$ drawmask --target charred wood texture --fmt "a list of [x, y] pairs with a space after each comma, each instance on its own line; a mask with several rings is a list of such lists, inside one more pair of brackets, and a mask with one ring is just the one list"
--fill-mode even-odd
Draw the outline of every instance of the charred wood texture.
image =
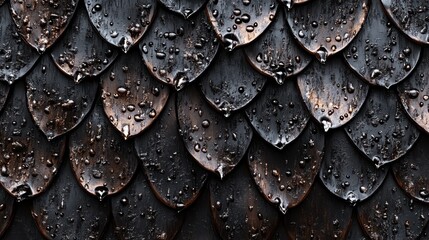
[[373, 240], [396, 239], [429, 239], [429, 0], [81, 0], [0, 0], [0, 239], [144, 240], [309, 239]]

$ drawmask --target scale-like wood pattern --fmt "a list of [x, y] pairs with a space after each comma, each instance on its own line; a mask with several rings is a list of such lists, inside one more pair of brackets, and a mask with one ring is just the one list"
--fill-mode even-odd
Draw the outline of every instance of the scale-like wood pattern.
[[122, 0], [0, 0], [0, 239], [188, 239], [427, 239], [429, 212], [429, 158], [426, 144], [429, 140], [428, 0]]

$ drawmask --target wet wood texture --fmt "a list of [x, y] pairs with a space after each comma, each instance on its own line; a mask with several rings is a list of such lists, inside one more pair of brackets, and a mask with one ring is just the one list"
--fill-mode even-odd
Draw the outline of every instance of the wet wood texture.
[[139, 239], [169, 240], [220, 239], [428, 239], [429, 199], [428, 170], [429, 110], [427, 17], [429, 1], [383, 0], [173, 0], [0, 0], [0, 238], [5, 239], [92, 239], [96, 240]]

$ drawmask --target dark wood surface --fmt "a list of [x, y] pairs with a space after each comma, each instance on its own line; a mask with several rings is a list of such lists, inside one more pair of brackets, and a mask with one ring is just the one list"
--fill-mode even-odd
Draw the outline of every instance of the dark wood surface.
[[158, 239], [198, 239], [427, 239], [429, 212], [429, 105], [428, 0], [175, 0], [0, 0], [0, 239]]

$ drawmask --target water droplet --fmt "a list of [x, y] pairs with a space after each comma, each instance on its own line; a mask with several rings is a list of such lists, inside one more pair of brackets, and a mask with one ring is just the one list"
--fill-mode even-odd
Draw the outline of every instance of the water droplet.
[[410, 71], [412, 67], [410, 67], [412, 66], [408, 63], [404, 65], [404, 70], [409, 71]]
[[166, 56], [167, 55], [163, 52], [157, 52], [156, 54], [156, 58], [160, 59], [164, 59]]
[[96, 4], [93, 8], [92, 10], [93, 14], [94, 12], [98, 12], [102, 10], [102, 8], [101, 4]]
[[194, 150], [197, 152], [200, 152], [201, 148], [201, 145], [198, 143], [197, 142], [194, 146]]
[[349, 192], [348, 192], [346, 196], [347, 200], [350, 204], [355, 205], [358, 201], [359, 200], [355, 193], [351, 191]]
[[33, 193], [30, 186], [27, 184], [23, 184], [18, 186], [12, 190], [12, 193], [16, 194], [16, 199], [19, 203], [20, 202], [27, 199], [33, 195]]
[[127, 38], [126, 37], [122, 37], [118, 44], [121, 48], [124, 53], [127, 53], [128, 51], [131, 47], [132, 46], [132, 42]]
[[428, 198], [429, 196], [429, 191], [424, 188], [419, 191], [419, 195], [423, 198]]
[[123, 126], [122, 127], [121, 131], [122, 133], [124, 138], [127, 139], [130, 135], [130, 128], [128, 124], [127, 124]]
[[179, 91], [190, 81], [185, 73], [186, 72], [180, 72], [178, 73], [177, 73], [173, 80], [173, 83], [177, 91]]
[[317, 21], [313, 21], [311, 24], [311, 25], [313, 28], [317, 28], [318, 26], [318, 25]]
[[1, 167], [1, 175], [4, 176], [8, 176], [9, 175], [7, 167], [4, 165]]
[[224, 35], [223, 40], [225, 47], [226, 50], [230, 51], [234, 50], [237, 45], [239, 44], [239, 40], [237, 36], [235, 34], [229, 33]]
[[320, 47], [319, 50], [317, 50], [316, 58], [321, 62], [319, 63], [325, 64], [327, 59], [328, 53], [328, 52], [325, 47]]
[[409, 90], [405, 90], [405, 92], [408, 96], [409, 98], [414, 99], [418, 97], [419, 95], [419, 90], [415, 89], [411, 89]]
[[347, 92], [351, 94], [354, 93], [355, 89], [352, 83], [350, 81], [347, 85]]
[[220, 179], [223, 179], [225, 175], [224, 170], [224, 164], [222, 163], [220, 163], [216, 169], [215, 172], [219, 175]]
[[97, 179], [100, 179], [102, 176], [102, 172], [100, 170], [94, 169], [92, 171], [92, 176]]
[[120, 201], [121, 204], [125, 206], [128, 205], [128, 201], [129, 202], [127, 197], [123, 196]]
[[249, 22], [251, 18], [250, 19], [250, 15], [246, 14], [243, 14], [240, 19], [241, 19], [242, 22], [247, 23]]
[[74, 108], [75, 104], [75, 102], [71, 99], [66, 99], [61, 105], [62, 108], [66, 110], [72, 110]]
[[115, 38], [120, 34], [116, 31], [112, 31], [114, 32], [111, 32], [110, 36], [113, 38]]
[[254, 27], [250, 25], [246, 27], [246, 31], [249, 32], [253, 32], [254, 31]]
[[276, 202], [279, 208], [279, 209], [284, 216], [287, 212], [287, 206], [279, 199], [281, 198], [276, 198], [274, 201]]
[[236, 8], [236, 9], [233, 10], [233, 14], [236, 16], [239, 16], [241, 14], [241, 10]]
[[380, 76], [382, 73], [379, 69], [373, 69], [370, 76], [371, 79], [374, 79]]
[[127, 110], [131, 112], [135, 110], [135, 106], [133, 104], [129, 104], [127, 107]]
[[288, 75], [284, 72], [286, 71], [278, 70], [280, 71], [275, 71], [274, 74], [274, 78], [277, 83], [277, 84], [282, 85], [283, 85], [286, 79], [286, 75]]
[[95, 193], [95, 194], [99, 199], [101, 201], [108, 195], [108, 191], [107, 187], [103, 186], [99, 186], [94, 189]]
[[363, 186], [362, 185], [359, 189], [361, 193], [366, 193], [368, 189], [366, 188], [368, 187]]
[[283, 0], [283, 1], [289, 11], [293, 6], [294, 4], [293, 0]]
[[339, 35], [338, 34], [335, 38], [336, 41], [339, 42], [342, 40], [341, 36]]
[[227, 118], [231, 116], [232, 108], [231, 104], [228, 102], [225, 101], [223, 102], [219, 105], [219, 109], [223, 112], [224, 116], [227, 117]]
[[408, 47], [406, 47], [403, 51], [403, 53], [407, 56], [409, 56], [411, 53], [411, 49]]
[[119, 87], [117, 90], [117, 91], [119, 94], [123, 94], [127, 92], [127, 89], [123, 87]]
[[78, 71], [78, 73], [77, 71], [74, 75], [74, 79], [75, 83], [79, 83], [85, 76], [85, 75]]
[[210, 125], [210, 121], [207, 119], [206, 119], [202, 121], [202, 127], [204, 128], [208, 128]]
[[190, 17], [193, 12], [193, 10], [191, 9], [187, 9], [189, 8], [185, 9], [182, 11], [182, 13], [185, 19], [188, 19]]
[[332, 126], [332, 122], [327, 118], [326, 117], [322, 117], [320, 121], [322, 124], [324, 128], [325, 133], [326, 132], [329, 131], [329, 130]]
[[155, 109], [151, 109], [149, 113], [149, 117], [152, 118], [154, 118], [156, 115], [157, 114]]
[[376, 167], [376, 168], [380, 168], [382, 164], [382, 162], [380, 158], [381, 157], [375, 156], [373, 156], [372, 160], [374, 163]]

